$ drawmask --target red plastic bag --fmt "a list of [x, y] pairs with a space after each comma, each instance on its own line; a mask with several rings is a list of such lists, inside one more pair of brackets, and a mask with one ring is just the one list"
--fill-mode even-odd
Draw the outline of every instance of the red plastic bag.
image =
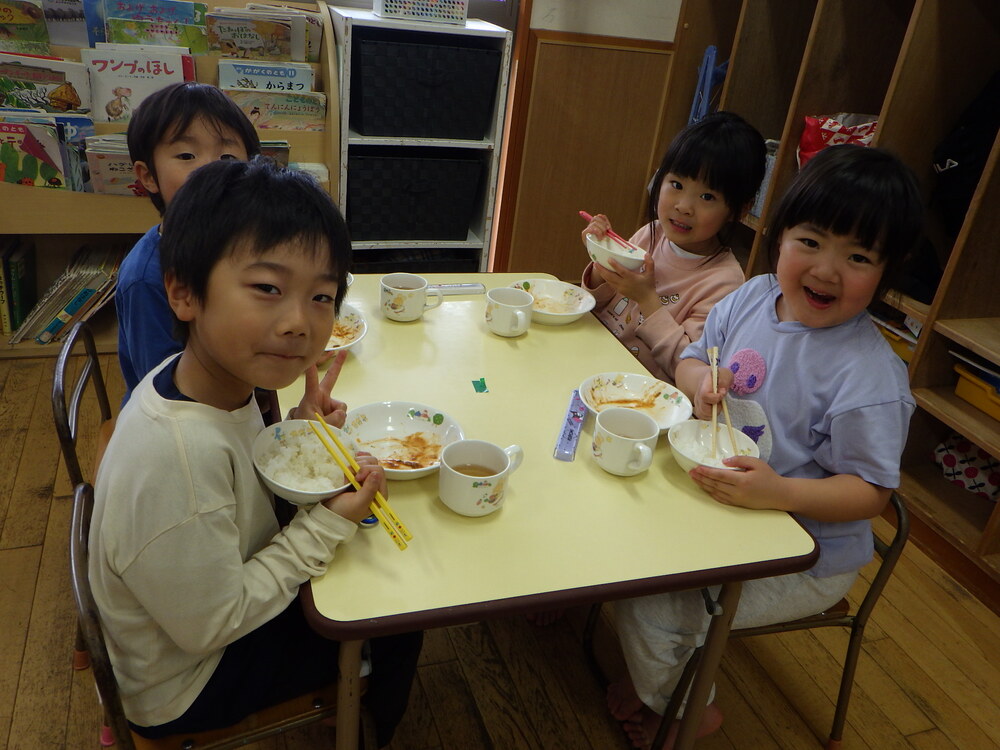
[[828, 146], [846, 143], [869, 145], [874, 137], [877, 125], [877, 118], [873, 115], [840, 113], [830, 116], [804, 116], [804, 127], [797, 152], [798, 165], [800, 169], [819, 151]]

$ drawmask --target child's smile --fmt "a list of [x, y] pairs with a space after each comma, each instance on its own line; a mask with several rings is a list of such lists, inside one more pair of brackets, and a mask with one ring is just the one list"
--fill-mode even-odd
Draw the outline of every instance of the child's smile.
[[189, 341], [177, 373], [179, 390], [196, 400], [229, 410], [240, 407], [255, 387], [278, 389], [288, 386], [319, 358], [328, 340], [335, 320], [334, 302], [338, 286], [329, 263], [329, 251], [324, 247], [312, 248], [297, 242], [283, 243], [259, 255], [237, 248], [233, 253], [220, 259], [211, 272], [204, 301], [185, 299], [174, 311], [189, 322]]
[[814, 328], [831, 327], [847, 321], [866, 309], [874, 296], [883, 272], [884, 264], [877, 253], [858, 244], [854, 238], [834, 234], [810, 224], [802, 224], [784, 229], [780, 239], [777, 275], [782, 294], [777, 303], [778, 318], [783, 321], [797, 321]]
[[657, 206], [657, 214], [666, 237], [686, 251], [701, 255], [711, 255], [719, 248], [718, 233], [730, 218], [731, 214], [723, 196], [699, 180], [668, 173], [663, 179]]

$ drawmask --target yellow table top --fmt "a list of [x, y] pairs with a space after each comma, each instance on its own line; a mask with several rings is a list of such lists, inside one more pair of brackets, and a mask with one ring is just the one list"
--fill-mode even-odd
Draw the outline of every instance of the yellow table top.
[[[490, 333], [484, 323], [485, 295], [450, 296], [416, 322], [400, 323], [384, 319], [379, 309], [379, 275], [358, 275], [346, 299], [363, 313], [368, 323], [368, 335], [352, 349], [333, 394], [353, 406], [384, 400], [417, 401], [446, 412], [462, 426], [466, 437], [522, 446], [525, 460], [509, 481], [504, 507], [489, 515], [472, 519], [452, 512], [437, 497], [437, 472], [417, 480], [389, 482], [389, 501], [414, 536], [407, 549], [400, 552], [381, 528], [360, 531], [304, 593], [314, 627], [333, 637], [345, 639], [481, 619], [486, 616], [761, 577], [808, 568], [816, 555], [814, 540], [787, 514], [774, 511], [752, 511], [720, 505], [701, 492], [675, 463], [665, 436], [660, 438], [650, 471], [625, 479], [601, 471], [589, 454], [594, 417], [587, 415], [574, 462], [557, 461], [553, 455], [572, 392], [586, 378], [599, 372], [646, 372], [636, 359], [590, 314], [567, 326], [532, 325], [526, 335], [508, 340]], [[431, 283], [481, 281], [488, 289], [531, 277], [525, 274], [427, 274]], [[284, 410], [298, 403], [302, 394], [301, 380], [278, 394]], [[484, 377], [489, 392], [478, 393], [472, 383]]]

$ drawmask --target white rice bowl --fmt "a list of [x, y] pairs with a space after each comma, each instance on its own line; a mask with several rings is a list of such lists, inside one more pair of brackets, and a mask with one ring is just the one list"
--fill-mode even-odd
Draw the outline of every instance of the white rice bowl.
[[759, 447], [749, 436], [739, 430], [732, 431], [737, 441], [735, 447], [732, 443], [729, 430], [721, 420], [717, 425], [716, 444], [716, 455], [713, 456], [712, 443], [712, 424], [708, 421], [691, 419], [672, 426], [668, 431], [668, 438], [675, 460], [685, 472], [689, 471], [699, 465], [730, 470], [738, 470], [722, 463], [724, 459], [738, 455], [759, 457]]
[[[310, 505], [337, 494], [351, 487], [341, 469], [309, 426], [309, 420], [288, 420], [266, 427], [256, 438], [253, 447], [253, 456], [255, 467], [266, 485], [276, 495], [296, 504]], [[331, 427], [343, 444], [345, 442], [340, 431]], [[332, 440], [326, 439], [336, 447]]]

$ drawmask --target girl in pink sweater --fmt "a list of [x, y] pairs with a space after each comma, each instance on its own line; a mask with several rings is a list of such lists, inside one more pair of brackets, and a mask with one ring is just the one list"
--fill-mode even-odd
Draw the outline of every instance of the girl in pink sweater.
[[[673, 382], [680, 354], [688, 344], [699, 339], [708, 313], [714, 304], [743, 283], [744, 271], [728, 246], [736, 226], [758, 190], [765, 168], [765, 143], [759, 132], [736, 114], [718, 111], [685, 128], [673, 139], [650, 185], [648, 209], [650, 222], [635, 233], [629, 241], [646, 251], [644, 266], [634, 273], [612, 260], [613, 271], [593, 262], [583, 272], [582, 284], [598, 300], [594, 313], [656, 378]], [[582, 233], [585, 246], [587, 233], [601, 240], [612, 227], [606, 215], [597, 214]]]

